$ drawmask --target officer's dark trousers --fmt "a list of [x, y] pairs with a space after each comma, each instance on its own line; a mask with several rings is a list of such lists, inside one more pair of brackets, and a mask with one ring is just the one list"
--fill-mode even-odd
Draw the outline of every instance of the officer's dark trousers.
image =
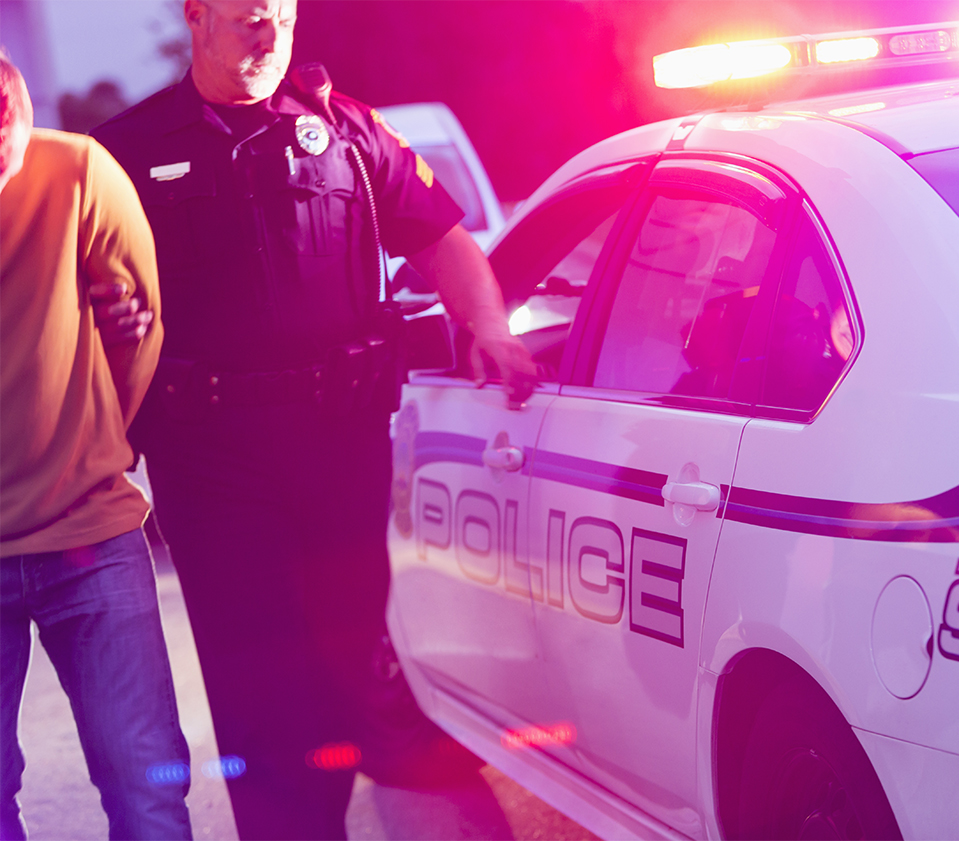
[[317, 766], [315, 751], [325, 745], [358, 741], [357, 721], [373, 645], [384, 613], [389, 577], [385, 538], [390, 472], [390, 449], [387, 414], [330, 420], [313, 403], [245, 408], [212, 407], [200, 421], [158, 423], [147, 440], [146, 455], [156, 512], [178, 571], [198, 649], [221, 755], [241, 758], [224, 764], [227, 777], [245, 767], [245, 771], [227, 782], [241, 839], [345, 839], [344, 817], [355, 773], [352, 769], [325, 770]]

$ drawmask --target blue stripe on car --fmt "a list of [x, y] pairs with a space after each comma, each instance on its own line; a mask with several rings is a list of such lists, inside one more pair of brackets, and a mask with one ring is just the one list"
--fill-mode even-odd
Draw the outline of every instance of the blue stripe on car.
[[415, 445], [414, 470], [427, 464], [437, 462], [451, 462], [483, 466], [482, 453], [486, 446], [485, 440], [471, 436], [453, 433], [439, 432], [420, 432], [416, 434]]
[[[959, 486], [923, 500], [888, 503], [859, 503], [795, 496], [722, 485], [722, 500], [716, 515], [733, 521], [787, 531], [846, 538], [890, 542], [925, 542], [948, 543], [959, 542]], [[525, 447], [525, 459], [522, 472], [536, 477], [658, 506], [665, 506], [661, 492], [668, 479], [667, 475]], [[445, 432], [419, 432], [415, 444], [415, 469], [434, 462], [450, 462], [482, 466], [486, 440], [477, 437]]]
[[668, 479], [666, 475], [544, 451], [534, 451], [533, 476], [655, 505], [664, 506], [662, 490]]

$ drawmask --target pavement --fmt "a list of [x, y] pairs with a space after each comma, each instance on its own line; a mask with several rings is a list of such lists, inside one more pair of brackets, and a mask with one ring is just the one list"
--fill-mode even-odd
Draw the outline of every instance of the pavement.
[[[450, 789], [412, 790], [381, 786], [358, 774], [346, 822], [350, 839], [382, 839], [388, 841], [423, 839], [530, 839], [578, 841], [596, 837], [488, 765], [471, 780]], [[108, 824], [100, 806], [98, 792], [90, 783], [69, 705], [42, 646], [36, 640], [21, 713], [20, 735], [27, 763], [20, 800], [31, 841], [92, 841], [108, 838]], [[204, 763], [219, 756], [193, 640], [175, 571], [161, 552], [158, 558], [158, 591], [179, 706], [181, 726], [190, 746], [193, 773], [189, 802], [194, 838], [232, 841], [238, 838], [224, 781], [198, 774]]]

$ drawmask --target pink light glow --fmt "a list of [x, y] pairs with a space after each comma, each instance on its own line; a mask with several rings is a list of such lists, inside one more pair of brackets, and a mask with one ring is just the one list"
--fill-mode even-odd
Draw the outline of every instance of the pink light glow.
[[877, 56], [880, 51], [880, 44], [875, 38], [869, 37], [850, 38], [821, 41], [816, 43], [816, 60], [820, 63], [831, 63], [868, 60]]
[[305, 761], [308, 767], [328, 771], [354, 768], [359, 765], [362, 757], [360, 749], [354, 744], [347, 742], [326, 744], [314, 750], [308, 751], [305, 757]]
[[576, 727], [570, 722], [560, 722], [552, 725], [534, 726], [518, 730], [506, 730], [501, 736], [501, 744], [508, 749], [524, 749], [532, 746], [551, 745], [563, 745], [572, 743], [576, 737]]

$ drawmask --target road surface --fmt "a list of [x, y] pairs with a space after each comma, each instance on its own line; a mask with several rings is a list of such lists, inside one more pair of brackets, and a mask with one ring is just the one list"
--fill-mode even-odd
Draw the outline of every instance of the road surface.
[[[471, 783], [449, 790], [412, 791], [381, 786], [358, 774], [347, 819], [350, 839], [450, 839], [566, 839], [574, 841], [596, 837], [487, 765]], [[28, 760], [20, 800], [31, 841], [92, 841], [108, 837], [107, 821], [99, 805], [98, 791], [90, 784], [67, 699], [40, 644], [35, 645], [21, 715], [21, 741]], [[193, 641], [176, 575], [168, 561], [158, 555], [158, 585], [165, 632], [170, 652], [182, 727], [191, 749], [192, 783], [188, 800], [195, 838], [233, 841], [237, 836], [223, 779], [211, 779], [198, 772], [205, 762], [218, 756], [214, 734]]]

